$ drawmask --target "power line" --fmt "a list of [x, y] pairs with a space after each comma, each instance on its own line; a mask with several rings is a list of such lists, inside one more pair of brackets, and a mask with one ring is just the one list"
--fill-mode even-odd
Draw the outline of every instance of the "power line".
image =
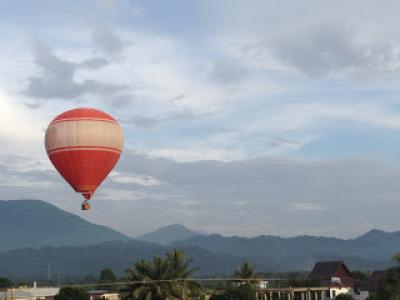
[[241, 282], [246, 281], [244, 282], [259, 281], [284, 281], [289, 279], [275, 278], [190, 278], [192, 279], [184, 278], [180, 278], [176, 279], [168, 279], [152, 280], [130, 281], [124, 281], [109, 283], [97, 283], [79, 284], [63, 285], [60, 287], [89, 287], [94, 286], [92, 287], [107, 286], [122, 285], [139, 284], [162, 283], [173, 282], [194, 282], [198, 281], [202, 282], [213, 281], [222, 282], [220, 281], [236, 282], [240, 281]]

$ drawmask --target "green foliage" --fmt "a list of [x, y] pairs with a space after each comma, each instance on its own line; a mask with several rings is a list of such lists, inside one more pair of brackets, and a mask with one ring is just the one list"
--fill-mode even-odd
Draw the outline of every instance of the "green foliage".
[[336, 296], [335, 300], [354, 300], [354, 298], [351, 294], [347, 293], [345, 294], [340, 294], [337, 296]]
[[[210, 300], [252, 300], [256, 299], [256, 292], [254, 284], [259, 282], [258, 278], [261, 278], [260, 274], [256, 272], [253, 264], [249, 262], [243, 262], [239, 267], [234, 273], [233, 276], [234, 278], [238, 278], [238, 282], [232, 282], [225, 286], [225, 290], [223, 293], [211, 295]], [[245, 280], [247, 279], [253, 279], [251, 280]]]
[[109, 283], [116, 282], [117, 279], [115, 275], [111, 269], [109, 268], [102, 270], [100, 274], [99, 283]]
[[388, 270], [383, 277], [379, 282], [377, 291], [368, 299], [375, 300], [400, 300], [400, 268], [393, 268]]
[[[238, 269], [234, 272], [233, 277], [241, 279], [253, 279], [260, 278], [260, 274], [255, 271], [255, 268], [253, 264], [249, 262], [245, 262], [240, 265]], [[259, 281], [257, 280], [246, 281], [248, 282], [251, 283], [256, 283]]]
[[226, 291], [224, 295], [226, 300], [252, 300], [256, 299], [256, 293], [255, 288], [250, 284], [248, 283], [237, 286], [232, 286], [228, 289]]
[[396, 263], [400, 264], [400, 253], [396, 253], [392, 258], [392, 261], [393, 259]]
[[357, 270], [356, 271], [352, 271], [351, 273], [354, 279], [363, 281], [369, 279], [367, 278], [371, 275], [367, 272], [365, 272]]
[[1, 289], [8, 288], [13, 286], [13, 282], [9, 279], [5, 277], [0, 277], [0, 287]]
[[183, 251], [175, 250], [162, 257], [157, 256], [151, 261], [141, 260], [135, 263], [133, 267], [129, 268], [126, 272], [126, 280], [134, 283], [128, 285], [120, 290], [123, 299], [154, 300], [161, 300], [179, 298], [185, 299], [190, 293], [201, 288], [197, 283], [190, 281], [183, 281], [179, 279], [188, 279], [195, 269], [190, 268], [191, 260], [186, 259]]
[[59, 293], [55, 296], [55, 300], [89, 300], [89, 295], [83, 289], [70, 287], [64, 287], [60, 289]]
[[230, 285], [226, 288], [226, 289], [224, 293], [220, 294], [215, 294], [211, 295], [210, 300], [252, 300], [256, 299], [256, 291], [253, 285], [249, 283], [244, 283], [246, 284]]

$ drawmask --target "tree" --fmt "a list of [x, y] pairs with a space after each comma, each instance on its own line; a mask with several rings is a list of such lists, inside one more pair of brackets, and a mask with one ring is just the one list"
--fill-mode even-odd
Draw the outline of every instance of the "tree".
[[340, 294], [337, 296], [336, 296], [335, 300], [354, 300], [354, 297], [349, 293], [345, 293], [347, 294]]
[[357, 280], [363, 281], [367, 280], [370, 275], [370, 273], [361, 271], [360, 270], [356, 270], [351, 272], [353, 278]]
[[253, 285], [249, 283], [245, 283], [238, 286], [232, 286], [228, 287], [224, 294], [224, 299], [229, 300], [252, 300], [256, 299], [256, 293], [255, 289]]
[[190, 267], [191, 260], [186, 260], [183, 251], [174, 250], [163, 257], [157, 256], [151, 261], [140, 260], [127, 270], [125, 279], [131, 283], [121, 289], [121, 294], [123, 299], [154, 300], [177, 299], [185, 299], [190, 292], [199, 288], [198, 283], [183, 280], [189, 279], [191, 274], [196, 270]]
[[89, 296], [84, 290], [80, 288], [68, 287], [64, 287], [60, 289], [59, 293], [55, 296], [55, 300], [89, 300]]
[[116, 281], [117, 279], [115, 275], [111, 269], [109, 268], [108, 268], [101, 271], [99, 279], [99, 283], [111, 283]]
[[374, 300], [400, 300], [400, 268], [393, 268], [386, 271], [384, 276], [379, 280], [378, 287], [377, 289], [369, 299]]
[[8, 288], [13, 286], [13, 282], [9, 279], [5, 277], [0, 277], [0, 288], [3, 289]]
[[[252, 263], [248, 262], [245, 262], [240, 265], [238, 269], [234, 272], [233, 277], [240, 279], [245, 279], [246, 281], [247, 282], [252, 283], [254, 284], [259, 282], [258, 278], [260, 278], [260, 274], [255, 271], [255, 268]], [[255, 280], [247, 280], [249, 279], [257, 279]]]
[[238, 269], [234, 272], [233, 277], [238, 278], [238, 281], [228, 285], [225, 289], [225, 292], [221, 295], [214, 295], [209, 299], [222, 300], [254, 300], [256, 297], [256, 292], [254, 284], [258, 283], [261, 275], [255, 271], [255, 267], [249, 262], [245, 262], [240, 265]]

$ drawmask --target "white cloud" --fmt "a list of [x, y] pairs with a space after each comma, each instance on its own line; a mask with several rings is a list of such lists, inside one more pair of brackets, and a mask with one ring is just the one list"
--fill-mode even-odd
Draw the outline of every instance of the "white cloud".
[[31, 180], [24, 179], [19, 176], [14, 175], [12, 176], [5, 176], [7, 177], [1, 176], [0, 179], [0, 185], [3, 186], [7, 186], [11, 189], [14, 189], [19, 187], [28, 188], [33, 188], [41, 190], [51, 187], [54, 184], [51, 181], [39, 180], [36, 178], [31, 178]]
[[325, 207], [317, 203], [302, 202], [300, 203], [292, 203], [288, 205], [289, 210], [290, 209], [304, 211], [320, 211], [325, 210]]
[[294, 131], [299, 131], [313, 128], [318, 129], [318, 124], [329, 121], [348, 121], [396, 129], [400, 129], [400, 116], [388, 109], [376, 104], [362, 103], [349, 104], [337, 103], [304, 102], [306, 103], [282, 105], [284, 106], [276, 106], [267, 113], [263, 119], [258, 119], [245, 125], [245, 130], [250, 131], [262, 129], [266, 129], [278, 133]]
[[0, 153], [7, 154], [14, 153], [19, 154], [32, 155], [32, 152], [36, 153], [40, 153], [40, 146], [35, 145], [35, 143], [42, 140], [43, 136], [42, 127], [43, 129], [43, 120], [40, 119], [41, 117], [35, 114], [29, 109], [23, 105], [18, 103], [14, 96], [7, 95], [0, 90], [0, 136], [2, 140]]
[[226, 149], [213, 147], [209, 147], [204, 145], [196, 145], [188, 147], [164, 148], [153, 149], [146, 152], [151, 157], [158, 157], [172, 159], [179, 162], [210, 160], [228, 161], [240, 159], [245, 158], [244, 153], [239, 149]]
[[116, 183], [125, 184], [134, 184], [144, 186], [156, 186], [162, 184], [160, 181], [155, 178], [151, 176], [145, 175], [138, 175], [134, 174], [122, 173], [114, 171], [110, 175], [111, 180]]

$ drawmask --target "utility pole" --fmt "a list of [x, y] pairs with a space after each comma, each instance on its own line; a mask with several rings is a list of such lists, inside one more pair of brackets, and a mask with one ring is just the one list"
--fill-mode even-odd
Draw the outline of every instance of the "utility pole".
[[47, 278], [50, 283], [51, 279], [51, 264], [52, 263], [48, 262], [48, 275], [47, 273], [48, 277], [49, 278]]
[[38, 282], [34, 281], [33, 286], [34, 292], [33, 290], [34, 295], [34, 299], [36, 300], [37, 298], [37, 283]]

